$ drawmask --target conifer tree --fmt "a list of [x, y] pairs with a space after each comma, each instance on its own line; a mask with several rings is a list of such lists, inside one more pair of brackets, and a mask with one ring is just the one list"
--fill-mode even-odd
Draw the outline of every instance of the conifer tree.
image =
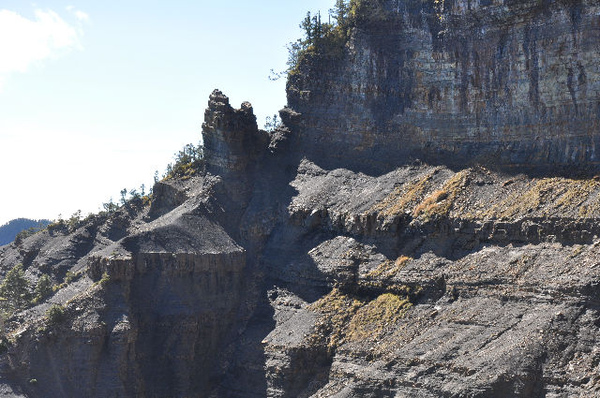
[[37, 285], [36, 283], [35, 292], [34, 303], [39, 303], [44, 299], [52, 294], [52, 281], [48, 275], [44, 274], [39, 279]]
[[0, 297], [2, 300], [1, 305], [6, 312], [13, 312], [19, 309], [25, 308], [28, 304], [30, 300], [29, 280], [25, 276], [22, 264], [18, 264], [8, 272], [0, 285]]

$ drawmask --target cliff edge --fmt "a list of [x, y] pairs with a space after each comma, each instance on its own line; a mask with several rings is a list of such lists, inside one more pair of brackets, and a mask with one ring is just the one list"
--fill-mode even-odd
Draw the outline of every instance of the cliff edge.
[[349, 167], [368, 172], [388, 171], [404, 163], [410, 158], [454, 166], [481, 164], [498, 168], [548, 172], [571, 171], [573, 167], [598, 170], [599, 79], [596, 62], [599, 52], [598, 2], [582, 0], [515, 1], [431, 0], [374, 0], [351, 2], [359, 13], [353, 20], [350, 34], [343, 50], [334, 56], [304, 57], [288, 82], [288, 106], [302, 115], [297, 124], [303, 147], [318, 162], [325, 162], [328, 167]]
[[250, 102], [235, 109], [219, 89], [210, 94], [202, 128], [204, 158], [199, 166], [185, 165], [186, 172], [158, 181], [151, 197], [135, 198], [118, 207], [82, 220], [54, 223], [41, 232], [0, 248], [0, 307], [4, 310], [0, 340], [0, 397], [41, 397], [523, 397], [556, 398], [600, 396], [600, 181], [594, 176], [597, 108], [598, 3], [590, 1], [420, 0], [368, 0], [350, 2], [347, 27], [333, 52], [315, 46], [302, 55], [288, 82], [288, 106], [280, 111], [284, 124], [269, 133], [258, 128]]

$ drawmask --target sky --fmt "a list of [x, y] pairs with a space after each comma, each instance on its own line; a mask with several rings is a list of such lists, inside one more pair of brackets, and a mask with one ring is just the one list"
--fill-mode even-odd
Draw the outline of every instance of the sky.
[[162, 174], [176, 152], [186, 144], [199, 142], [204, 111], [210, 94], [216, 87], [229, 96], [232, 106], [237, 107], [244, 101], [251, 101], [261, 128], [266, 117], [274, 114], [285, 105], [285, 79], [269, 80], [270, 70], [282, 71], [286, 69], [287, 44], [301, 36], [299, 24], [308, 11], [327, 13], [335, 0], [268, 0], [264, 1], [146, 0], [52, 0], [42, 1], [0, 0], [0, 218], [0, 225], [18, 217], [55, 219], [69, 217], [80, 209], [84, 215], [97, 212], [111, 199], [118, 202], [120, 190], [152, 186], [155, 170]]

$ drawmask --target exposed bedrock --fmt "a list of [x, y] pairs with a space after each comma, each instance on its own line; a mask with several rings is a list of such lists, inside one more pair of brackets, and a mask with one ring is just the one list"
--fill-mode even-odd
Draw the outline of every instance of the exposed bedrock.
[[62, 317], [46, 321], [42, 319], [15, 334], [16, 348], [9, 350], [8, 359], [13, 368], [12, 373], [29, 397], [68, 396], [140, 396], [155, 397], [178, 396], [204, 396], [198, 392], [211, 387], [219, 374], [218, 363], [236, 320], [240, 300], [242, 271], [245, 263], [244, 251], [238, 250], [231, 253], [194, 255], [190, 254], [140, 254], [128, 259], [97, 259], [90, 267], [90, 273], [104, 273], [104, 278], [70, 300], [66, 306]]
[[[276, 327], [264, 340], [269, 396], [416, 397], [564, 397], [594, 395], [600, 390], [600, 379], [596, 376], [600, 352], [595, 348], [600, 338], [598, 232], [595, 228], [600, 188], [596, 181], [559, 178], [530, 179], [524, 176], [505, 175], [478, 168], [453, 172], [445, 168], [424, 166], [401, 168], [377, 178], [342, 170], [324, 170], [305, 160], [292, 184], [298, 191], [289, 206], [290, 225], [276, 231], [277, 237], [266, 250], [270, 275], [279, 282], [269, 295], [275, 313]], [[581, 210], [590, 211], [583, 220]]]
[[599, 80], [600, 5], [595, 1], [422, 0], [365, 0], [342, 53], [303, 57], [288, 81], [288, 106], [281, 113], [284, 124], [271, 132], [259, 130], [249, 102], [235, 110], [218, 89], [211, 94], [203, 125], [204, 156], [202, 170], [157, 182], [151, 197], [134, 199], [113, 211], [78, 221], [57, 223], [46, 230], [0, 249], [0, 273], [3, 277], [20, 262], [31, 290], [46, 274], [52, 285], [46, 296], [3, 320], [0, 338], [0, 396], [15, 397], [359, 397], [515, 397], [556, 398], [600, 396], [600, 179], [580, 176], [596, 170]]
[[366, 1], [370, 14], [360, 18], [343, 55], [331, 57], [306, 57], [288, 82], [288, 107], [302, 116], [293, 118], [282, 112], [285, 123], [296, 126], [303, 148], [311, 159], [328, 168], [347, 167], [368, 172], [390, 170], [415, 158], [446, 165], [482, 164], [532, 171], [556, 171], [572, 165], [584, 166], [597, 170], [598, 161], [600, 88], [597, 64], [600, 48], [599, 3], [593, 0], [497, 1], [448, 0], [443, 1], [397, 0]]

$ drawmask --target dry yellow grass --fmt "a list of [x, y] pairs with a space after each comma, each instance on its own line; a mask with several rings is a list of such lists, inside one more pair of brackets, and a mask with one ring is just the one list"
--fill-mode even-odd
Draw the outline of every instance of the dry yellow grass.
[[493, 219], [513, 219], [531, 214], [538, 216], [560, 216], [571, 215], [582, 218], [591, 217], [598, 217], [600, 213], [600, 182], [593, 179], [577, 180], [556, 177], [530, 181], [525, 190], [516, 190], [509, 196], [491, 208], [488, 212], [484, 213], [482, 217]]
[[407, 256], [402, 256], [393, 261], [389, 260], [382, 263], [376, 268], [369, 272], [366, 276], [368, 278], [379, 278], [388, 279], [396, 275], [412, 258]]
[[488, 179], [488, 183], [476, 185], [470, 181], [478, 178], [479, 169], [467, 169], [457, 172], [440, 186], [439, 181], [435, 176], [439, 176], [440, 169], [433, 169], [418, 179], [404, 184], [387, 195], [383, 200], [371, 207], [368, 212], [384, 218], [405, 214], [426, 221], [433, 218], [451, 216], [464, 219], [483, 220], [513, 220], [525, 217], [600, 218], [600, 180], [596, 178], [574, 179], [560, 177], [532, 179], [528, 180], [516, 177], [502, 182], [500, 178]]
[[309, 308], [323, 315], [317, 326], [316, 334], [311, 338], [318, 340], [325, 339], [328, 349], [333, 350], [343, 343], [359, 341], [366, 338], [377, 339], [400, 320], [412, 305], [408, 297], [391, 293], [383, 293], [372, 300], [360, 299], [344, 293], [337, 289], [333, 289], [329, 294], [312, 304]]
[[351, 318], [346, 329], [346, 339], [351, 342], [367, 339], [378, 340], [390, 328], [396, 324], [405, 315], [407, 310], [412, 306], [408, 298], [395, 295], [391, 293], [384, 293], [358, 309]]
[[309, 308], [320, 313], [322, 317], [317, 329], [315, 339], [320, 339], [325, 338], [327, 345], [330, 350], [334, 349], [345, 341], [345, 330], [346, 326], [359, 308], [365, 303], [344, 293], [337, 289], [333, 289], [330, 293], [312, 304]]
[[443, 216], [448, 215], [456, 199], [460, 194], [462, 190], [468, 183], [468, 177], [471, 171], [470, 169], [466, 169], [457, 173], [445, 182], [441, 189], [437, 190], [427, 197], [419, 204], [414, 209], [412, 213], [413, 217], [422, 217], [429, 218], [433, 216]]
[[429, 189], [434, 175], [439, 171], [435, 168], [417, 181], [410, 182], [398, 187], [381, 201], [368, 210], [367, 213], [377, 213], [378, 216], [385, 217], [393, 216], [404, 213], [411, 205], [420, 201]]

